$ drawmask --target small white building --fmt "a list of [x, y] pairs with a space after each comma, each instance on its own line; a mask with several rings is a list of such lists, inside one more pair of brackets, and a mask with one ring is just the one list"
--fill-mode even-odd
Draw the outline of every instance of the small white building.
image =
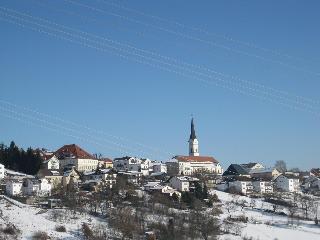
[[270, 180], [264, 179], [254, 179], [252, 182], [254, 191], [258, 193], [264, 194], [267, 193], [273, 193], [273, 184]]
[[5, 175], [5, 169], [3, 164], [0, 164], [0, 179], [3, 179]]
[[58, 158], [54, 155], [49, 156], [47, 155], [45, 156], [46, 160], [44, 160], [42, 164], [43, 164], [43, 168], [49, 170], [58, 170], [60, 166], [59, 167], [59, 162]]
[[278, 190], [286, 192], [296, 192], [300, 190], [300, 188], [299, 177], [293, 174], [286, 174], [286, 173], [278, 176], [275, 180], [275, 185]]
[[126, 157], [119, 158], [115, 158], [113, 161], [113, 166], [115, 170], [120, 171], [137, 171], [141, 172], [141, 159], [136, 157], [124, 156]]
[[309, 176], [311, 177], [306, 178], [304, 182], [303, 187], [307, 190], [312, 190], [319, 191], [320, 189], [320, 177], [313, 176]]
[[191, 190], [189, 188], [190, 186], [189, 181], [187, 177], [183, 176], [175, 176], [173, 177], [169, 180], [171, 187], [177, 189], [177, 190], [182, 192], [187, 191], [187, 192]]
[[153, 173], [167, 173], [167, 165], [163, 163], [154, 163], [152, 167]]
[[116, 180], [117, 174], [113, 171], [110, 169], [97, 169], [96, 171], [90, 172], [84, 172], [83, 175], [83, 179], [84, 183], [86, 182], [95, 181], [110, 187], [111, 188], [116, 184]]
[[230, 180], [228, 184], [229, 188], [234, 188], [235, 191], [242, 194], [247, 195], [253, 193], [253, 185], [251, 179], [246, 177], [235, 177], [235, 178]]
[[11, 179], [6, 182], [6, 194], [10, 196], [14, 196], [21, 195], [22, 193], [22, 189], [23, 181], [21, 180]]
[[23, 183], [23, 187], [22, 190], [24, 195], [31, 196], [50, 196], [52, 187], [50, 183], [49, 183], [47, 179], [43, 178], [44, 179], [25, 179]]
[[142, 177], [142, 173], [137, 171], [128, 171], [126, 172], [118, 172], [118, 175], [121, 175], [125, 177], [128, 183], [133, 183], [131, 184], [139, 185], [141, 183]]

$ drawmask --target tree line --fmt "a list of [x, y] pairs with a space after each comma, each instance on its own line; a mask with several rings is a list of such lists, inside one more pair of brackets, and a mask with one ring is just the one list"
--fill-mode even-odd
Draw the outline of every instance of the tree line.
[[33, 149], [30, 147], [25, 150], [23, 148], [19, 148], [15, 143], [14, 141], [11, 141], [10, 145], [8, 146], [2, 143], [0, 143], [0, 163], [4, 165], [6, 169], [22, 172], [27, 174], [34, 175], [39, 171], [41, 164], [41, 158], [39, 150], [35, 149]]

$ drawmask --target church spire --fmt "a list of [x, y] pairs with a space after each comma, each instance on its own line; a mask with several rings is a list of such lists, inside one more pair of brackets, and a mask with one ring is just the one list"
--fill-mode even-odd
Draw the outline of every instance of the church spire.
[[190, 139], [192, 140], [196, 139], [195, 129], [194, 126], [194, 121], [192, 117], [191, 124], [191, 130]]
[[191, 129], [190, 138], [188, 142], [189, 142], [189, 156], [199, 156], [199, 145], [195, 132], [194, 121], [192, 117], [191, 124]]

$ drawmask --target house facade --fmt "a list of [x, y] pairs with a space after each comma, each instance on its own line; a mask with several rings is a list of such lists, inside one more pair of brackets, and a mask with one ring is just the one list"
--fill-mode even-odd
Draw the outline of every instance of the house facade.
[[72, 145], [65, 145], [56, 151], [55, 155], [56, 155], [59, 160], [60, 165], [60, 169], [63, 169], [68, 166], [74, 166], [76, 170], [80, 172], [89, 171], [95, 170], [98, 166], [99, 164], [99, 160], [95, 158], [95, 157], [84, 150], [82, 149], [78, 146], [74, 144], [70, 144]]
[[5, 169], [3, 164], [0, 164], [0, 179], [3, 179], [5, 175]]
[[24, 179], [23, 184], [22, 191], [24, 195], [31, 196], [50, 196], [51, 194], [52, 187], [48, 180], [44, 178], [40, 179], [30, 179], [26, 178], [28, 179]]
[[273, 193], [274, 189], [273, 188], [273, 182], [271, 180], [263, 179], [254, 179], [252, 182], [254, 191], [258, 193], [264, 194], [269, 193]]
[[291, 174], [286, 174], [286, 173], [278, 176], [275, 180], [275, 184], [276, 188], [280, 191], [289, 192], [296, 192], [300, 190], [299, 177], [295, 175]]
[[59, 160], [55, 155], [51, 155], [51, 156], [46, 155], [43, 157], [47, 158], [43, 161], [42, 166], [43, 164], [42, 168], [50, 170], [58, 170], [60, 167]]
[[15, 179], [11, 179], [6, 182], [6, 194], [10, 196], [14, 196], [21, 195], [22, 193], [22, 188], [23, 182], [24, 181]]
[[250, 178], [242, 177], [235, 177], [234, 179], [228, 182], [228, 186], [230, 190], [232, 188], [237, 192], [246, 195], [252, 194], [254, 189], [253, 190], [253, 185], [251, 180]]

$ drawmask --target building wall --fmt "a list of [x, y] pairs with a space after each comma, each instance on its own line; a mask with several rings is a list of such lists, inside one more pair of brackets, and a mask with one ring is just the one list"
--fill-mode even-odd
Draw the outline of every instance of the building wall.
[[172, 187], [180, 191], [189, 191], [189, 183], [190, 182], [181, 180], [177, 177], [174, 177], [170, 179], [170, 181], [171, 187]]
[[4, 178], [5, 170], [4, 165], [0, 164], [0, 179], [3, 179]]
[[22, 182], [17, 182], [7, 181], [6, 186], [6, 194], [12, 196], [13, 196], [17, 195], [22, 194]]

